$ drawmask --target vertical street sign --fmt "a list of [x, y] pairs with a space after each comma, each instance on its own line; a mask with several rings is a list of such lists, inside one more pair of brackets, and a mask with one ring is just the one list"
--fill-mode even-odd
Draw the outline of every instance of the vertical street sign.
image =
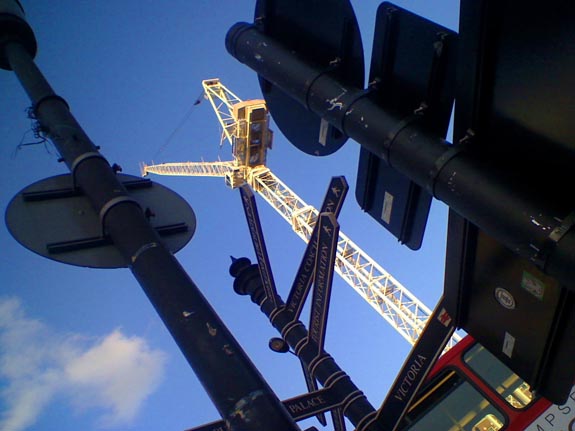
[[[298, 320], [308, 295], [314, 273], [314, 262], [317, 248], [319, 224], [317, 220], [306, 248], [299, 268], [297, 272], [291, 289], [287, 298], [285, 312], [289, 314], [292, 321]], [[349, 187], [344, 176], [338, 176], [331, 179], [331, 180], [319, 213], [333, 213], [337, 219]]]
[[254, 195], [249, 185], [245, 184], [239, 188], [245, 214], [257, 259], [266, 297], [273, 305], [273, 309], [278, 308], [277, 293], [267, 251], [264, 240]]
[[[455, 89], [457, 33], [388, 2], [384, 2], [378, 7], [375, 24], [369, 83], [376, 83], [370, 90], [370, 97], [384, 107], [390, 108], [403, 117], [405, 123], [417, 121], [444, 138], [448, 129]], [[356, 187], [356, 198], [361, 208], [405, 245], [414, 250], [419, 249], [422, 242], [432, 197], [428, 192], [409, 178], [395, 169], [390, 162], [383, 159], [380, 154], [361, 148]]]
[[377, 422], [383, 430], [390, 431], [395, 431], [403, 418], [413, 399], [431, 369], [432, 369], [455, 329], [455, 322], [447, 312], [445, 306], [445, 300], [441, 298], [430, 317], [424, 329], [403, 365], [385, 399], [378, 411], [376, 416], [371, 423]]
[[316, 358], [320, 356], [323, 350], [329, 308], [329, 304], [333, 278], [333, 274], [339, 229], [339, 226], [334, 214], [330, 213], [322, 213], [318, 219], [319, 229], [318, 244], [314, 269], [314, 285], [310, 315], [309, 332], [305, 345], [312, 343], [316, 349]]

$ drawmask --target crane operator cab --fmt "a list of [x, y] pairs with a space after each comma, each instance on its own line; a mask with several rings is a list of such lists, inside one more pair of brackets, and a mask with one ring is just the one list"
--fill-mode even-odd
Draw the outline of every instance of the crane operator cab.
[[255, 166], [265, 165], [267, 149], [272, 147], [273, 132], [269, 128], [269, 114], [264, 100], [258, 100], [241, 101], [233, 106], [233, 116], [236, 120], [235, 129], [233, 134], [232, 151], [237, 163], [241, 166], [257, 167]]

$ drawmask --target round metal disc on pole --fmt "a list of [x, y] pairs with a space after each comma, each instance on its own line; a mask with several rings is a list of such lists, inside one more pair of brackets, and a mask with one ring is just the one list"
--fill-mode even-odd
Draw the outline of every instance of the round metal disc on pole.
[[[326, 73], [336, 76], [341, 82], [356, 88], [363, 88], [364, 78], [364, 59], [360, 31], [354, 11], [349, 0], [334, 0], [318, 2], [306, 0], [292, 0], [288, 2], [280, 2], [268, 0], [257, 0], [255, 14], [255, 24], [261, 31], [289, 49], [299, 57], [311, 61]], [[347, 136], [295, 101], [276, 86], [260, 77], [260, 85], [269, 110], [277, 126], [293, 145], [307, 154], [319, 156], [328, 155], [338, 150], [347, 140]], [[284, 73], [299, 73], [293, 70], [288, 70]], [[337, 109], [337, 101], [334, 101], [334, 109]]]
[[[129, 263], [121, 255], [103, 229], [103, 224], [99, 214], [94, 211], [87, 198], [78, 189], [73, 187], [72, 176], [67, 174], [51, 177], [32, 184], [17, 194], [10, 203], [6, 212], [6, 224], [13, 237], [26, 248], [44, 257], [60, 262], [84, 267], [101, 268], [114, 268], [127, 267]], [[150, 223], [160, 235], [167, 248], [173, 253], [177, 252], [189, 242], [195, 232], [196, 222], [195, 214], [189, 204], [180, 196], [171, 190], [159, 184], [130, 175], [118, 174], [118, 178], [130, 192], [130, 196], [139, 204]]]

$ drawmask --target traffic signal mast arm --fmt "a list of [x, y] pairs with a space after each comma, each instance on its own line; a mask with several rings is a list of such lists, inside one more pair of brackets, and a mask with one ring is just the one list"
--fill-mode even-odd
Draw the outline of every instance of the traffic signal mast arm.
[[[161, 175], [184, 176], [217, 176], [224, 177], [229, 187], [235, 188], [246, 182], [258, 193], [290, 224], [295, 232], [307, 243], [309, 240], [318, 216], [318, 210], [307, 204], [267, 168], [264, 163], [250, 165], [249, 160], [256, 161], [265, 160], [265, 151], [270, 143], [263, 139], [256, 150], [250, 143], [250, 136], [244, 132], [252, 129], [248, 114], [237, 109], [245, 106], [249, 112], [251, 101], [243, 102], [225, 88], [219, 81], [214, 79], [203, 82], [207, 97], [211, 102], [226, 135], [226, 126], [234, 155], [234, 161], [226, 162], [194, 162], [168, 163], [156, 165], [143, 165], [142, 170], [144, 175], [150, 173]], [[421, 333], [431, 313], [429, 309], [343, 233], [339, 232], [335, 268], [336, 272], [409, 342], [412, 346]], [[455, 333], [445, 349], [449, 349], [461, 338]], [[234, 99], [222, 100], [227, 93], [233, 95]], [[266, 128], [258, 127], [259, 132], [267, 133], [267, 119]], [[231, 125], [228, 121], [230, 117], [235, 118], [235, 123]], [[258, 109], [262, 101], [253, 101]], [[244, 124], [238, 119], [238, 115], [243, 117]], [[214, 101], [213, 96], [218, 94], [218, 99]]]

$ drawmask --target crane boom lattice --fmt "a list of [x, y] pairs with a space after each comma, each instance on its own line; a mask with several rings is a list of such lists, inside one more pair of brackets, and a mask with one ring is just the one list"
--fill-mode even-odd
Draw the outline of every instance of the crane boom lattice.
[[[210, 101], [224, 130], [224, 135], [231, 144], [234, 160], [227, 162], [195, 162], [167, 163], [156, 165], [143, 165], [142, 172], [161, 175], [184, 176], [215, 176], [224, 177], [228, 186], [235, 188], [246, 182], [287, 221], [299, 237], [308, 242], [319, 214], [315, 208], [307, 204], [265, 166], [266, 149], [271, 147], [272, 135], [268, 128], [268, 114], [263, 101], [257, 100], [243, 102], [221, 84], [218, 79], [202, 81], [207, 97]], [[412, 345], [418, 339], [432, 311], [427, 307], [344, 234], [340, 231], [338, 241], [335, 268], [336, 272]], [[446, 351], [460, 340], [461, 336], [454, 334], [447, 346]], [[266, 115], [262, 117], [262, 104]]]

